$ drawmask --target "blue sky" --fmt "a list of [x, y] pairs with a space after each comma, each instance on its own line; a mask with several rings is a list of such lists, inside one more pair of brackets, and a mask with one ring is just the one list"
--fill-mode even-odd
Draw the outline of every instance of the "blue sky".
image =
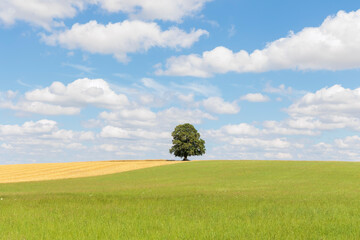
[[359, 86], [360, 50], [360, 13], [358, 1], [294, 1], [176, 0], [131, 1], [123, 0], [30, 0], [26, 1], [6, 0], [0, 3], [0, 164], [40, 162], [56, 162], [115, 159], [173, 159], [168, 150], [171, 145], [171, 132], [176, 125], [187, 122], [194, 124], [206, 142], [207, 154], [194, 159], [283, 159], [306, 160], [360, 160], [360, 90]]

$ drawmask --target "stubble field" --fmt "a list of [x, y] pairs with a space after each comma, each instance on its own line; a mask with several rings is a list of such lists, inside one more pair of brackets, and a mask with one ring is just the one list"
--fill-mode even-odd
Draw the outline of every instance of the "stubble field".
[[360, 235], [360, 163], [342, 162], [223, 161], [222, 161], [197, 161], [142, 169], [102, 176], [35, 182], [0, 184], [0, 239], [357, 239]]
[[174, 161], [158, 160], [152, 160], [136, 161], [132, 160], [130, 161], [104, 161], [82, 162], [56, 163], [25, 164], [4, 165], [0, 165], [0, 183], [22, 182], [50, 180], [85, 177], [102, 175], [122, 172], [151, 167], [179, 163]]

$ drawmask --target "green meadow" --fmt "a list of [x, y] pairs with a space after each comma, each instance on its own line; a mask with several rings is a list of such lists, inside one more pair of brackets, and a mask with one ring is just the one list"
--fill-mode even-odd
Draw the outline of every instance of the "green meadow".
[[116, 174], [95, 177], [37, 182], [0, 184], [0, 239], [52, 239], [243, 239], [360, 239], [360, 163], [344, 162], [253, 161], [197, 161], [144, 169]]

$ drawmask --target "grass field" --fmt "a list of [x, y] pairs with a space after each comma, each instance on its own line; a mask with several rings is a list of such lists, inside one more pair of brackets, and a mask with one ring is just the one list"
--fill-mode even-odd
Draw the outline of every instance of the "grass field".
[[133, 171], [94, 177], [37, 182], [0, 184], [0, 239], [197, 239], [360, 239], [360, 163], [342, 162], [292, 162], [270, 161], [199, 161], [142, 169]]

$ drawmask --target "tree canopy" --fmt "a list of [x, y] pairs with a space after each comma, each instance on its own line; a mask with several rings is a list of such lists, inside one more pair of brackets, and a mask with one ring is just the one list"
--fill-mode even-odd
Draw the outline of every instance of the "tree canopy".
[[205, 148], [205, 141], [199, 137], [200, 135], [197, 131], [194, 126], [188, 123], [184, 123], [186, 124], [181, 124], [175, 127], [174, 131], [172, 133], [173, 140], [172, 141], [173, 145], [169, 151], [177, 157], [183, 157], [183, 161], [188, 161], [188, 156], [201, 155], [205, 154], [206, 149]]

